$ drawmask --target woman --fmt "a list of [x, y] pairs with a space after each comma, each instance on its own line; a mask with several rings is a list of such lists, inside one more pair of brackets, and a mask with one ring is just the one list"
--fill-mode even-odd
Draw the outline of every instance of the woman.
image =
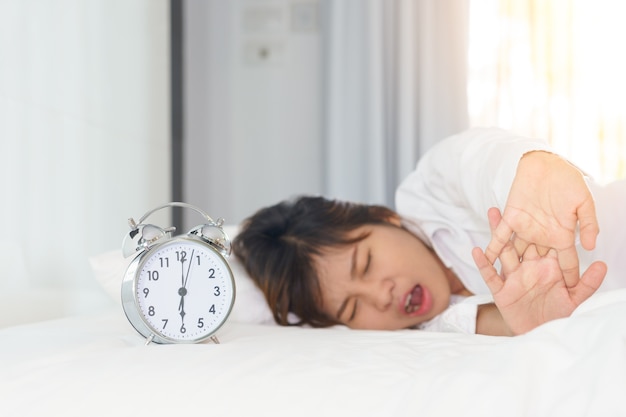
[[[549, 320], [567, 316], [599, 287], [606, 273], [604, 262], [588, 262], [585, 254], [574, 245], [577, 226], [585, 249], [594, 249], [598, 227], [592, 191], [605, 195], [595, 184], [588, 184], [577, 168], [550, 152], [545, 142], [519, 137], [498, 129], [476, 129], [446, 139], [426, 153], [414, 171], [399, 187], [396, 201], [397, 213], [386, 208], [303, 197], [260, 210], [245, 222], [234, 243], [235, 252], [264, 293], [278, 323], [320, 326], [343, 324], [353, 328], [385, 329], [418, 328], [502, 335], [523, 333]], [[600, 257], [613, 256], [608, 249], [621, 234], [616, 234], [602, 243]], [[585, 272], [579, 279], [578, 260], [584, 254]], [[497, 257], [501, 263], [500, 275], [493, 265]], [[626, 199], [621, 197], [620, 208], [626, 208]], [[290, 323], [290, 312], [298, 319]], [[474, 247], [486, 247], [485, 253]], [[612, 214], [602, 211], [607, 218]]]

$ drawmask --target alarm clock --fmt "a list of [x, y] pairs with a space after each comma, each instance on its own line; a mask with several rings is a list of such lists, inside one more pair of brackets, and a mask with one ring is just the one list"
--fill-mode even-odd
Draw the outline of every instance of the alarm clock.
[[[229, 238], [222, 228], [223, 220], [213, 221], [211, 217], [197, 207], [181, 202], [173, 202], [151, 209], [137, 221], [129, 219], [130, 232], [125, 235], [122, 244], [122, 252], [125, 258], [135, 255], [125, 272], [121, 288], [122, 306], [128, 321], [146, 339], [146, 343], [197, 343], [209, 339], [219, 344], [216, 333], [226, 321], [234, 305], [236, 288], [232, 271], [226, 259], [230, 254], [231, 247]], [[204, 223], [192, 228], [187, 234], [174, 236], [175, 227], [164, 228], [143, 222], [156, 211], [171, 207], [181, 207], [194, 210], [202, 216]]]

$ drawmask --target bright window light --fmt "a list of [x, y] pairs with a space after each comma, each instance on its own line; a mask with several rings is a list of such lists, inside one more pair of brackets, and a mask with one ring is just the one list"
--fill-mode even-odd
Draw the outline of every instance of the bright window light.
[[596, 0], [592, 2], [584, 0], [481, 0], [471, 2], [470, 17], [469, 79], [468, 88], [470, 117], [472, 125], [503, 127], [527, 135], [548, 139], [556, 149], [598, 180], [604, 182], [626, 177], [626, 59], [623, 43], [626, 38], [626, 2], [610, 0]]

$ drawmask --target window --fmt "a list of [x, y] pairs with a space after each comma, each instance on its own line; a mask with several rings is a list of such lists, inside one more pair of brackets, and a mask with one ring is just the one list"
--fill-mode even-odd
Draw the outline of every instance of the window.
[[526, 135], [547, 138], [558, 152], [569, 158], [600, 182], [626, 177], [626, 56], [623, 52], [623, 43], [626, 38], [626, 3], [612, 0], [522, 0], [481, 0], [471, 2], [470, 17], [469, 75], [468, 86], [470, 120], [472, 125], [503, 127]]

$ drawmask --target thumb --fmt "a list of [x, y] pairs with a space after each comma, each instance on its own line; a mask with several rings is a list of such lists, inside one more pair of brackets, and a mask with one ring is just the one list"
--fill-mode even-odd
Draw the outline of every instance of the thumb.
[[590, 265], [588, 269], [584, 272], [579, 282], [576, 286], [576, 292], [572, 297], [578, 305], [595, 293], [602, 283], [608, 270], [607, 265], [601, 261], [596, 261]]

